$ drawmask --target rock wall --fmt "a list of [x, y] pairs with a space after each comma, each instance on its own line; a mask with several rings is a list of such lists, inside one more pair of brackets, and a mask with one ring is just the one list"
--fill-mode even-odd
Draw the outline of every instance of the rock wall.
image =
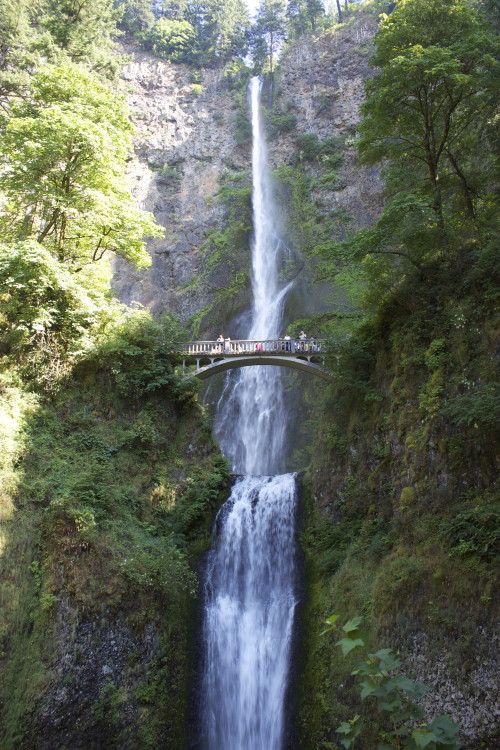
[[[149, 241], [148, 247], [153, 259], [151, 269], [139, 272], [123, 261], [115, 261], [114, 287], [125, 303], [139, 302], [158, 314], [167, 309], [185, 320], [207, 307], [215, 298], [217, 288], [228, 286], [232, 279], [220, 277], [208, 284], [204, 274], [206, 234], [212, 230], [223, 231], [227, 220], [223, 204], [214, 199], [225, 173], [246, 172], [250, 181], [250, 143], [239, 146], [236, 140], [236, 111], [235, 94], [227, 89], [222, 70], [204, 70], [199, 85], [192, 85], [190, 68], [162, 61], [125, 43], [124, 49], [132, 58], [123, 75], [123, 83], [139, 134], [136, 140], [136, 158], [129, 164], [134, 194], [141, 207], [153, 212], [157, 220], [166, 230], [166, 238]], [[295, 42], [283, 55], [279, 71], [277, 106], [287, 105], [297, 117], [294, 131], [274, 137], [270, 145], [270, 158], [273, 167], [297, 163], [297, 135], [314, 132], [321, 139], [340, 134], [353, 134], [360, 117], [364, 80], [373, 73], [368, 64], [376, 19], [360, 17], [339, 32], [327, 32], [319, 37], [305, 36]], [[377, 171], [359, 166], [352, 140], [347, 142], [338, 181], [333, 185], [314, 187], [310, 197], [318, 207], [318, 220], [341, 207], [351, 218], [351, 227], [370, 225], [380, 210], [381, 182]], [[249, 302], [244, 292], [232, 312], [240, 310]]]
[[[271, 154], [274, 164], [293, 164], [297, 157], [296, 134], [316, 133], [320, 139], [347, 134], [353, 136], [361, 118], [361, 106], [364, 100], [364, 82], [375, 74], [368, 62], [373, 50], [372, 42], [377, 26], [376, 18], [362, 16], [351, 20], [347, 26], [337, 31], [329, 31], [318, 37], [306, 36], [286, 50], [280, 62], [278, 89], [281, 99], [296, 117], [296, 126], [293, 132], [279, 138], [271, 147]], [[382, 185], [378, 169], [359, 165], [352, 138], [347, 140], [343, 163], [339, 170], [339, 181], [333, 186], [312, 189], [312, 197], [323, 215], [342, 207], [353, 218], [353, 227], [370, 226], [380, 213]]]
[[235, 137], [234, 96], [223, 83], [221, 70], [205, 70], [201, 84], [192, 84], [188, 67], [162, 61], [125, 43], [124, 50], [133, 57], [123, 73], [123, 83], [138, 133], [135, 145], [136, 158], [130, 163], [130, 175], [136, 200], [141, 207], [153, 213], [156, 219], [166, 230], [165, 239], [153, 239], [147, 244], [153, 260], [150, 270], [138, 271], [122, 260], [115, 263], [114, 286], [124, 303], [139, 302], [158, 314], [167, 309], [184, 320], [207, 305], [212, 295], [206, 288], [195, 286], [203, 261], [203, 247], [207, 230], [223, 227], [224, 209], [220, 204], [211, 200], [219, 188], [221, 175], [226, 167], [244, 171], [249, 165], [248, 149], [238, 147]]

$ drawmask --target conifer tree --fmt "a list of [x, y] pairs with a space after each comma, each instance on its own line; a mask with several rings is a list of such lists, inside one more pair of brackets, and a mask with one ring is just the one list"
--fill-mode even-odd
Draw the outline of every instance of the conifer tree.
[[291, 28], [296, 36], [312, 31], [316, 31], [319, 20], [324, 14], [324, 9], [321, 0], [289, 0], [287, 7], [287, 17]]
[[151, 0], [122, 0], [118, 6], [121, 12], [119, 23], [121, 28], [134, 34], [140, 34], [148, 30], [154, 25], [156, 18]]
[[286, 36], [286, 4], [285, 0], [261, 0], [256, 16], [254, 25], [251, 34], [251, 43], [254, 53], [254, 59], [264, 56], [268, 59], [270, 74], [274, 72], [276, 56]]

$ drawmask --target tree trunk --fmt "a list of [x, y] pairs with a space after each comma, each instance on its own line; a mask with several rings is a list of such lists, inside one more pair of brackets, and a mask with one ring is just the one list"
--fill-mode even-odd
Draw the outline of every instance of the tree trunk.
[[438, 225], [442, 230], [444, 228], [444, 224], [442, 208], [442, 196], [441, 187], [437, 165], [431, 163], [429, 166], [430, 177], [433, 189], [434, 199], [433, 208], [436, 213]]
[[474, 219], [476, 215], [474, 206], [471, 195], [471, 191], [465, 175], [460, 168], [455, 158], [451, 152], [447, 151], [447, 155], [452, 167], [459, 179], [461, 183], [466, 206], [468, 215]]
[[61, 215], [61, 226], [59, 234], [58, 243], [58, 258], [62, 263], [65, 259], [64, 250], [64, 246], [66, 226], [66, 214], [64, 211]]
[[55, 209], [50, 220], [46, 225], [40, 234], [38, 235], [37, 240], [38, 243], [42, 243], [45, 238], [54, 227], [59, 217], [60, 213], [60, 209]]
[[338, 22], [341, 23], [342, 23], [342, 12], [341, 7], [340, 0], [336, 0], [336, 2], [338, 13]]

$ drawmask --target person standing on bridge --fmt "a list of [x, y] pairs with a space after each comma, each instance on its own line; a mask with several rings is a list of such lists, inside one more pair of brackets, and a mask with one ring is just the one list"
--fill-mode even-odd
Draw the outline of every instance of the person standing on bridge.
[[285, 351], [290, 351], [291, 345], [291, 338], [289, 334], [287, 332], [284, 337], [285, 347]]
[[217, 339], [216, 342], [217, 340], [218, 347], [217, 348], [220, 354], [221, 353], [222, 355], [223, 346], [224, 342], [224, 338], [222, 334], [220, 334]]

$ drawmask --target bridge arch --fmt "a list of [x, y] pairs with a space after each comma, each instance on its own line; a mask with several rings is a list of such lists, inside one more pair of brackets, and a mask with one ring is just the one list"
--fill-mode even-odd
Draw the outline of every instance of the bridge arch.
[[200, 366], [196, 370], [192, 375], [202, 380], [221, 372], [236, 368], [259, 365], [266, 365], [286, 367], [302, 371], [318, 377], [329, 382], [334, 382], [334, 377], [318, 365], [310, 361], [306, 358], [271, 355], [260, 356], [252, 354], [245, 356], [239, 356], [214, 360], [211, 364]]

